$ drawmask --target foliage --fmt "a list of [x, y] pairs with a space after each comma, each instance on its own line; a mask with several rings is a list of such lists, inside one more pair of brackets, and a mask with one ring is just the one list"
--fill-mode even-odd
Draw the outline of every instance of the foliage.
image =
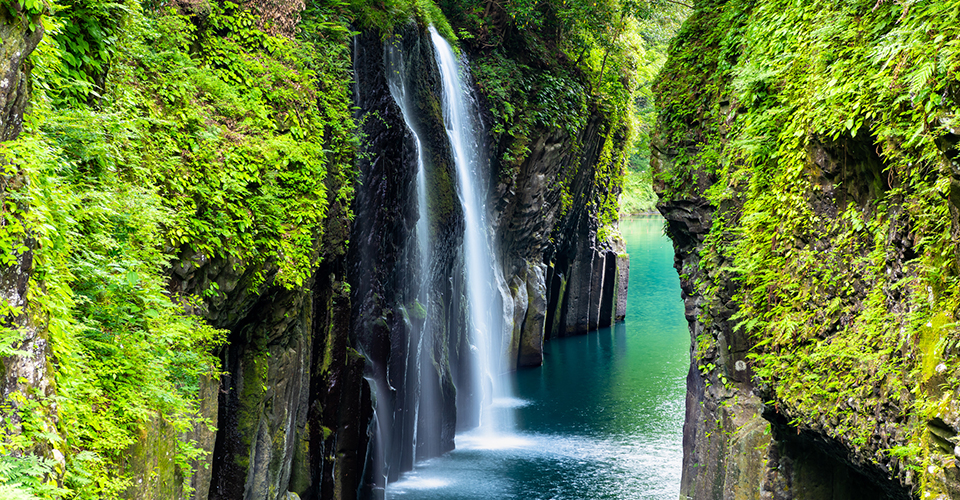
[[472, 0], [465, 2], [440, 1], [442, 7], [470, 53], [473, 74], [488, 112], [501, 182], [509, 184], [528, 154], [532, 139], [549, 135], [567, 137], [570, 159], [559, 180], [563, 211], [571, 205], [576, 174], [581, 162], [581, 136], [592, 116], [601, 122], [601, 149], [592, 185], [600, 187], [590, 202], [601, 215], [601, 229], [597, 239], [604, 242], [619, 216], [619, 194], [622, 189], [625, 166], [625, 151], [632, 151], [640, 129], [635, 103], [645, 84], [647, 98], [642, 103], [649, 102], [649, 83], [662, 56], [648, 49], [663, 43], [660, 21], [679, 16], [676, 5], [660, 2], [607, 0], [603, 2], [540, 0]]
[[34, 455], [17, 456], [13, 455], [0, 456], [0, 498], [13, 500], [26, 499], [35, 500], [38, 496], [45, 497], [62, 494], [66, 492], [58, 487], [54, 479], [55, 461]]
[[[877, 415], [904, 422], [902, 446], [887, 454], [908, 469], [921, 470], [923, 488], [934, 488], [928, 466], [941, 459], [924, 440], [926, 422], [957, 412], [949, 393], [960, 386], [957, 317], [960, 300], [960, 257], [957, 253], [957, 197], [951, 190], [950, 138], [957, 132], [960, 8], [956, 2], [812, 2], [805, 4], [775, 0], [711, 1], [700, 1], [691, 19], [682, 27], [657, 86], [661, 141], [675, 152], [656, 175], [666, 198], [705, 197], [718, 211], [700, 256], [707, 280], [697, 285], [708, 295], [718, 295], [720, 283], [729, 278], [737, 282], [735, 323], [755, 341], [750, 361], [760, 384], [773, 388], [778, 406], [799, 425], [823, 429], [852, 448], [869, 455], [883, 447]], [[712, 315], [709, 302], [703, 317]]]
[[122, 42], [123, 31], [129, 28], [123, 24], [131, 19], [131, 15], [138, 7], [133, 0], [110, 2], [79, 0], [68, 0], [57, 6], [55, 17], [58, 28], [46, 35], [55, 39], [59, 48], [60, 63], [54, 73], [44, 76], [49, 79], [49, 88], [58, 90], [49, 94], [58, 101], [65, 104], [97, 103], [104, 92], [105, 80]]
[[638, 68], [639, 85], [634, 98], [634, 118], [636, 139], [630, 155], [625, 174], [620, 209], [623, 214], [634, 214], [656, 211], [657, 196], [653, 189], [653, 176], [650, 167], [650, 142], [657, 118], [657, 109], [654, 103], [653, 86], [656, 74], [665, 62], [668, 44], [679, 28], [679, 23], [688, 13], [688, 9], [667, 9], [658, 11], [647, 19], [641, 21], [639, 27], [643, 50], [642, 64]]
[[[29, 288], [29, 311], [17, 311], [3, 301], [2, 316], [26, 313], [32, 325], [44, 325], [55, 363], [56, 397], [15, 393], [6, 403], [19, 410], [19, 423], [4, 430], [0, 446], [11, 458], [0, 461], [0, 489], [4, 494], [80, 498], [115, 498], [130, 486], [123, 457], [153, 422], [162, 421], [180, 435], [204, 423], [197, 412], [200, 377], [217, 377], [219, 361], [215, 354], [225, 334], [185, 311], [200, 311], [224, 292], [216, 282], [204, 282], [184, 295], [171, 293], [170, 267], [189, 259], [195, 267], [211, 260], [225, 262], [253, 288], [265, 283], [291, 288], [303, 285], [323, 255], [335, 255], [344, 249], [320, 247], [331, 206], [348, 218], [354, 180], [352, 161], [356, 143], [352, 125], [348, 12], [345, 3], [319, 2], [296, 14], [309, 33], [269, 32], [272, 25], [241, 5], [228, 2], [195, 9], [87, 0], [65, 3], [44, 21], [48, 34], [31, 57], [34, 68], [33, 106], [20, 139], [0, 145], [5, 160], [3, 202], [0, 257], [7, 266], [26, 250], [25, 241], [34, 240], [34, 270]], [[179, 441], [174, 459], [181, 477], [190, 478], [190, 462], [203, 452], [189, 441]], [[17, 354], [18, 334], [5, 330], [3, 354]], [[64, 467], [37, 457], [55, 449], [65, 457]], [[68, 493], [38, 479], [61, 477]]]
[[623, 192], [620, 203], [620, 210], [622, 214], [638, 214], [656, 211], [657, 196], [653, 189], [652, 171], [648, 168], [644, 169], [633, 169], [640, 158], [634, 155], [624, 178]]
[[433, 0], [348, 0], [354, 22], [361, 28], [375, 28], [383, 34], [394, 32], [397, 25], [413, 20], [420, 22], [424, 25], [433, 25], [441, 35], [452, 42], [456, 41], [457, 37], [444, 14]]

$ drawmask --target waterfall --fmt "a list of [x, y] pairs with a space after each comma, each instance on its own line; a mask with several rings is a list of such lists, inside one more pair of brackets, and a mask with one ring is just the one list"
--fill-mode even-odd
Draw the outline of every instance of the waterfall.
[[375, 421], [371, 422], [361, 498], [376, 497], [376, 492], [421, 461], [453, 450], [458, 435], [479, 427], [481, 432], [470, 432], [464, 440], [512, 429], [512, 408], [502, 408], [510, 398], [506, 375], [514, 366], [506, 360], [502, 291], [505, 286], [497, 264], [486, 213], [487, 185], [478, 137], [479, 116], [460, 77], [458, 64], [450, 47], [431, 29], [432, 45], [412, 23], [377, 47], [372, 39], [360, 40], [355, 58], [364, 60], [354, 89], [363, 108], [370, 155], [361, 157], [363, 191], [358, 194], [355, 233], [359, 244], [351, 255], [355, 271], [352, 305], [359, 351], [364, 355]]
[[477, 385], [473, 393], [483, 395], [479, 405], [481, 430], [489, 434], [510, 430], [513, 426], [511, 407], [512, 393], [505, 377], [510, 368], [505, 362], [506, 343], [503, 318], [495, 313], [499, 267], [488, 230], [486, 206], [487, 194], [478, 136], [477, 109], [469, 99], [468, 87], [464, 85], [460, 65], [452, 49], [445, 39], [431, 25], [430, 32], [442, 80], [444, 125], [452, 147], [458, 180], [458, 193], [464, 215], [463, 255], [464, 259], [470, 336], [478, 359], [473, 379]]
[[385, 61], [387, 65], [387, 84], [392, 97], [400, 109], [405, 123], [414, 140], [417, 170], [416, 178], [418, 219], [416, 224], [414, 246], [406, 250], [412, 255], [417, 255], [418, 269], [409, 270], [408, 275], [414, 278], [405, 294], [409, 305], [422, 311], [405, 311], [405, 315], [424, 316], [422, 325], [411, 327], [405, 350], [404, 400], [400, 405], [402, 417], [395, 420], [400, 422], [401, 432], [391, 449], [395, 455], [388, 463], [399, 464], [399, 470], [394, 469], [391, 475], [408, 468], [419, 458], [418, 453], [422, 446], [430, 437], [419, 435], [433, 430], [423, 424], [421, 410], [428, 412], [435, 411], [436, 397], [430, 390], [431, 385], [424, 382], [427, 358], [432, 338], [431, 289], [433, 262], [433, 245], [430, 234], [424, 153], [424, 147], [414, 117], [407, 85], [408, 72], [400, 50], [393, 41], [385, 44]]

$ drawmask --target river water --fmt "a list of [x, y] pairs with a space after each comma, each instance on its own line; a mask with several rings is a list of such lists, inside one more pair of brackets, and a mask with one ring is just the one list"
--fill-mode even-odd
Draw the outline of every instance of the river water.
[[621, 227], [631, 261], [627, 317], [625, 322], [584, 336], [550, 340], [545, 346], [545, 360], [541, 368], [520, 370], [513, 377], [515, 400], [506, 402], [504, 411], [515, 411], [516, 431], [488, 434], [481, 430], [457, 436], [456, 451], [424, 462], [387, 487], [386, 498], [394, 500], [597, 499], [673, 499], [679, 496], [685, 375], [688, 368], [689, 335], [686, 328], [677, 274], [673, 267], [673, 250], [669, 239], [662, 234], [663, 220], [659, 218], [623, 219]]

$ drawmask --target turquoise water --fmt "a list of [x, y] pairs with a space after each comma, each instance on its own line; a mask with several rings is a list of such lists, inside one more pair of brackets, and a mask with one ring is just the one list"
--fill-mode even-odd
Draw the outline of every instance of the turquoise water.
[[396, 500], [591, 499], [673, 499], [679, 496], [683, 407], [689, 342], [670, 240], [662, 234], [662, 218], [622, 220], [621, 227], [631, 259], [627, 320], [621, 324], [584, 336], [552, 340], [546, 346], [543, 367], [518, 371], [514, 379], [516, 399], [505, 404], [515, 412], [516, 432], [494, 436], [471, 432], [457, 437], [457, 449], [449, 454], [422, 463], [387, 488], [386, 498]]

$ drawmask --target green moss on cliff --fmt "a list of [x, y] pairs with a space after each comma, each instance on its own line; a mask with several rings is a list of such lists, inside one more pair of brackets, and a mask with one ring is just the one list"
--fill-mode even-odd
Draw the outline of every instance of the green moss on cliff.
[[[957, 205], [953, 190], [958, 178], [952, 139], [957, 133], [960, 8], [955, 2], [809, 2], [701, 0], [675, 42], [657, 88], [661, 111], [659, 134], [664, 149], [658, 177], [664, 200], [704, 197], [716, 212], [700, 258], [706, 277], [697, 287], [707, 297], [705, 317], [720, 309], [721, 286], [732, 280], [737, 312], [732, 320], [754, 340], [750, 362], [761, 386], [768, 384], [778, 406], [796, 425], [825, 432], [868, 459], [892, 462], [892, 474], [909, 485], [907, 470], [921, 470], [920, 486], [934, 491], [942, 481], [938, 467], [953, 464], [953, 459], [922, 441], [927, 423], [936, 418], [958, 424], [954, 394], [960, 385], [959, 332], [955, 322], [960, 304]], [[892, 453], [889, 443], [897, 443], [898, 450], [926, 450], [918, 454]], [[937, 387], [924, 382], [936, 372], [940, 376]]]
[[[35, 269], [30, 286], [33, 323], [48, 328], [57, 382], [56, 432], [26, 434], [31, 443], [9, 437], [1, 446], [6, 454], [29, 451], [40, 444], [62, 451], [66, 469], [59, 471], [74, 498], [115, 498], [130, 487], [129, 478], [146, 472], [126, 469], [121, 464], [145, 463], [137, 445], [159, 420], [169, 422], [171, 435], [182, 435], [198, 423], [198, 377], [217, 373], [219, 362], [212, 354], [224, 335], [183, 310], [202, 310], [203, 301], [225, 293], [215, 283], [190, 295], [171, 295], [169, 269], [184, 256], [202, 264], [212, 260], [229, 262], [236, 276], [253, 276], [252, 286], [269, 279], [280, 286], [298, 287], [308, 279], [322, 254], [335, 255], [344, 249], [320, 247], [330, 211], [335, 205], [338, 225], [352, 199], [355, 138], [352, 126], [348, 11], [345, 5], [328, 2], [269, 21], [237, 4], [178, 4], [180, 9], [136, 2], [92, 2], [66, 3], [44, 21], [48, 34], [32, 57], [35, 90], [32, 109], [20, 140], [2, 144], [6, 175], [23, 174], [30, 182], [2, 190], [3, 202], [24, 226], [4, 237], [36, 239]], [[190, 476], [189, 463], [201, 451], [183, 438], [174, 444], [179, 478]], [[300, 18], [304, 31], [295, 37], [288, 24]], [[260, 391], [262, 376], [244, 387]]]
[[354, 22], [361, 28], [374, 28], [383, 33], [390, 33], [395, 31], [398, 26], [403, 24], [413, 18], [423, 23], [424, 26], [433, 25], [441, 35], [452, 42], [456, 41], [457, 37], [442, 11], [433, 0], [336, 0], [332, 3], [341, 3], [350, 7], [351, 13]]

